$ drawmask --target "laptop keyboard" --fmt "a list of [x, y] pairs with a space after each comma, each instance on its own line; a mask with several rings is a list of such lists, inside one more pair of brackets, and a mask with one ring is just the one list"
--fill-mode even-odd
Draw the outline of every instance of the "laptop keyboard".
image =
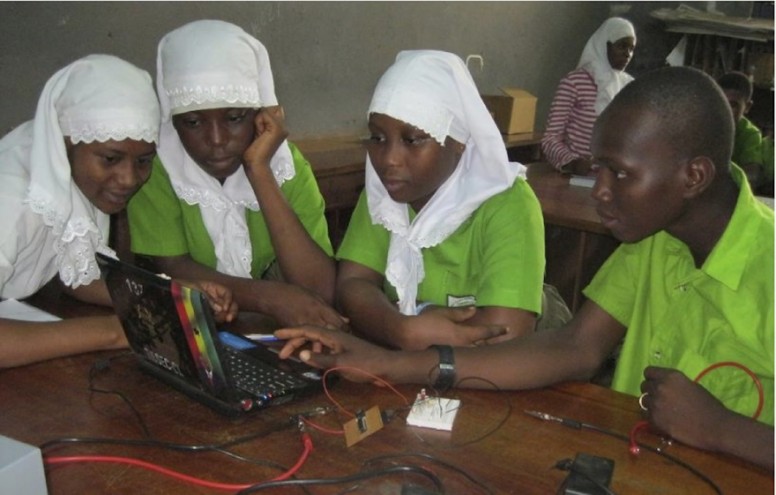
[[256, 397], [270, 396], [280, 396], [292, 390], [303, 388], [310, 384], [301, 378], [264, 363], [228, 346], [224, 346], [229, 367], [235, 386]]

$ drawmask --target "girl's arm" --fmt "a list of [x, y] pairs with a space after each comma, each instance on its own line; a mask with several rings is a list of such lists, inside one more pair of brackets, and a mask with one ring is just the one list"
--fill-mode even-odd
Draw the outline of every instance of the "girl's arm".
[[0, 368], [19, 366], [54, 358], [94, 351], [124, 348], [128, 346], [125, 336], [118, 319], [115, 315], [107, 316], [72, 318], [54, 322], [34, 322], [0, 319]]
[[310, 236], [284, 196], [273, 175], [270, 165], [270, 160], [288, 134], [280, 117], [267, 109], [262, 109], [255, 117], [256, 139], [244, 154], [246, 173], [256, 195], [270, 234], [270, 238], [281, 270], [286, 281], [319, 294], [330, 305], [334, 300], [335, 262]]

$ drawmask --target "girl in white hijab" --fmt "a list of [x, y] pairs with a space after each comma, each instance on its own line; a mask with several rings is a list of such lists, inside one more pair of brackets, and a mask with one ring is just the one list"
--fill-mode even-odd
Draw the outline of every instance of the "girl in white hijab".
[[495, 337], [505, 340], [533, 330], [541, 305], [544, 251], [542, 214], [536, 197], [524, 179], [525, 166], [508, 162], [504, 142], [461, 58], [443, 51], [402, 51], [377, 84], [368, 113], [370, 136], [367, 145], [366, 185], [352, 218], [337, 257], [341, 260], [337, 283], [337, 301], [355, 329], [385, 344], [410, 349], [421, 349], [433, 344], [469, 345]]
[[[119, 212], [148, 177], [158, 135], [159, 108], [149, 74], [122, 60], [108, 55], [89, 55], [53, 74], [43, 89], [34, 119], [21, 125], [0, 140], [0, 228], [4, 234], [0, 244], [0, 298], [23, 298], [31, 295], [57, 275], [65, 287], [75, 296], [91, 302], [109, 304], [108, 293], [100, 279], [95, 252], [114, 254], [107, 245], [110, 214]], [[34, 323], [0, 319], [0, 367], [12, 366], [73, 353], [126, 346], [126, 340], [115, 316], [71, 319], [50, 323]]]
[[159, 106], [147, 73], [118, 58], [107, 55], [90, 55], [67, 66], [52, 76], [43, 89], [34, 119], [18, 127], [0, 141], [0, 157], [3, 179], [0, 183], [0, 192], [4, 204], [2, 220], [6, 234], [0, 248], [4, 257], [0, 270], [0, 296], [4, 298], [21, 298], [31, 295], [58, 273], [65, 286], [76, 288], [88, 285], [99, 277], [94, 252], [113, 253], [107, 246], [110, 214], [121, 211], [132, 196], [148, 177], [158, 135]]
[[618, 92], [634, 78], [624, 71], [632, 57], [636, 42], [634, 26], [625, 19], [614, 17], [606, 20], [587, 41], [575, 70], [570, 72], [560, 81], [551, 105], [542, 141], [542, 150], [546, 160], [560, 171], [583, 175], [589, 173], [592, 166], [590, 148], [591, 136], [596, 119]]
[[[324, 203], [310, 166], [298, 150], [285, 140], [287, 133], [275, 93], [269, 58], [264, 45], [237, 26], [216, 19], [191, 22], [165, 35], [158, 45], [157, 87], [162, 113], [159, 152], [150, 181], [128, 206], [134, 253], [151, 256], [166, 274], [217, 281], [231, 288], [241, 309], [269, 314], [282, 324], [312, 323], [338, 327], [345, 321], [328, 305], [333, 299], [335, 269], [324, 211]], [[276, 260], [283, 282], [262, 279]]]
[[[4, 236], [0, 242], [0, 298], [24, 298], [34, 293], [58, 274], [62, 284], [74, 297], [88, 302], [110, 305], [110, 299], [95, 260], [95, 252], [116, 256], [108, 245], [109, 215], [121, 212], [131, 197], [149, 177], [159, 131], [159, 105], [148, 73], [114, 56], [97, 54], [82, 58], [55, 73], [44, 86], [34, 119], [18, 127], [0, 141], [0, 223]], [[54, 322], [28, 322], [0, 318], [0, 369], [76, 353], [125, 347], [127, 343], [117, 317], [111, 316], [72, 318]], [[231, 320], [237, 312], [230, 293], [215, 284], [197, 281], [196, 286], [207, 293], [218, 320]]]
[[600, 114], [623, 87], [633, 80], [633, 77], [624, 70], [630, 60], [636, 41], [635, 29], [631, 23], [623, 18], [614, 17], [606, 20], [587, 41], [576, 68], [583, 68], [593, 75], [597, 89], [596, 99], [594, 108], [596, 116]]

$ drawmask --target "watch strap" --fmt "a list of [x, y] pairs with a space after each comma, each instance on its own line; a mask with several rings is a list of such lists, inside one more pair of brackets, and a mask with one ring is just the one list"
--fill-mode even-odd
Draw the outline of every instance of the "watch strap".
[[438, 374], [433, 386], [436, 391], [444, 391], [452, 387], [455, 383], [456, 373], [453, 349], [450, 345], [432, 345], [432, 347], [436, 349], [439, 355]]

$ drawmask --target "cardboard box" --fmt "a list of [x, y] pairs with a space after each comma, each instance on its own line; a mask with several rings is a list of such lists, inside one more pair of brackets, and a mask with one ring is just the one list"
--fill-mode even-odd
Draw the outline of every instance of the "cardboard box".
[[499, 95], [481, 95], [484, 102], [494, 119], [502, 134], [512, 134], [533, 132], [534, 128], [537, 98], [526, 91], [518, 88], [500, 88], [503, 94]]

